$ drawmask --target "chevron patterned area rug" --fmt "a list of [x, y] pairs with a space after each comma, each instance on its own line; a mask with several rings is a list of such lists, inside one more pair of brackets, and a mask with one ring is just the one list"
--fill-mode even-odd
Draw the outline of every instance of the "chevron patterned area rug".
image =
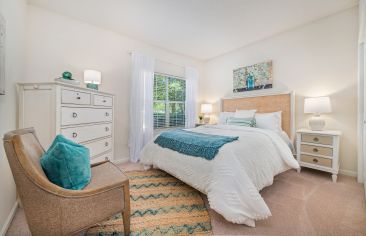
[[[154, 169], [147, 171], [136, 171], [124, 173], [129, 176], [130, 182], [131, 208], [131, 235], [190, 235], [212, 235], [210, 219], [208, 212], [199, 192], [163, 171]], [[94, 226], [88, 230], [87, 235], [110, 236], [123, 236], [123, 221], [120, 213], [109, 220]]]

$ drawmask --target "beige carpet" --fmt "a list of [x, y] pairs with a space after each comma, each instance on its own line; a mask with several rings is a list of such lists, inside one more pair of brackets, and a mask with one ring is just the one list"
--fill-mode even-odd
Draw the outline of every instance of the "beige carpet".
[[[231, 224], [224, 219], [212, 210], [210, 210], [211, 221], [213, 229], [215, 235], [322, 235], [326, 236], [337, 235], [343, 236], [354, 235], [366, 235], [366, 204], [363, 192], [363, 186], [357, 183], [355, 178], [343, 176], [339, 176], [337, 183], [332, 183], [329, 174], [312, 170], [305, 169], [299, 174], [293, 170], [288, 171], [277, 176], [273, 185], [264, 189], [261, 193], [272, 212], [272, 216], [269, 219], [257, 222], [256, 228], [252, 228], [242, 225]], [[19, 208], [7, 234], [9, 236], [21, 236], [30, 235], [23, 211]], [[124, 170], [131, 170], [142, 169], [140, 165], [127, 163], [119, 166]]]

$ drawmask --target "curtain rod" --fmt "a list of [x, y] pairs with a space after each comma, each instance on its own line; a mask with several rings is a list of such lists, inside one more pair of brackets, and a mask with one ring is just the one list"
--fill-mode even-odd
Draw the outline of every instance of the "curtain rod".
[[[173, 63], [169, 62], [156, 58], [155, 59], [155, 60], [165, 63], [167, 63], [178, 67], [185, 68], [185, 66], [180, 65]], [[131, 55], [132, 55], [132, 51], [128, 51], [128, 54]]]

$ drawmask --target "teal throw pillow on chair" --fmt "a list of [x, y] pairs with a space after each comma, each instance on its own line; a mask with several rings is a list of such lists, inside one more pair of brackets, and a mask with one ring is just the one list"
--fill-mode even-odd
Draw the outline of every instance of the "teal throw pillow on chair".
[[47, 152], [42, 155], [41, 160], [41, 165], [46, 175], [51, 182], [57, 185], [66, 189], [79, 190], [83, 189], [90, 181], [91, 177], [90, 156], [89, 149], [68, 139], [61, 135], [57, 135]]

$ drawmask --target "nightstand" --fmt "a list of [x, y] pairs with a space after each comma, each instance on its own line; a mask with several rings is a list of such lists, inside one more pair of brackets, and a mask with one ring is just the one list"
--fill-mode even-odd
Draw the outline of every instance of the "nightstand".
[[[337, 182], [337, 176], [339, 169], [339, 145], [341, 133], [340, 131], [333, 131], [329, 130], [323, 131], [314, 131], [306, 129], [297, 130], [296, 139], [297, 160], [301, 166], [315, 169], [327, 172], [332, 173], [332, 178], [333, 182]], [[297, 171], [300, 172], [300, 169]]]

